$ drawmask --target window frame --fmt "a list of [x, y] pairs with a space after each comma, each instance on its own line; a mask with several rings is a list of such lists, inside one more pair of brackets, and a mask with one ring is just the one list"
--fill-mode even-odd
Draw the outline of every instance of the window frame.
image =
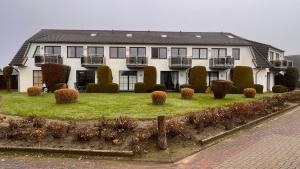
[[276, 61], [279, 61], [280, 59], [280, 54], [278, 53], [276, 53], [275, 56]]
[[[97, 48], [102, 48], [103, 49], [103, 53], [102, 56], [97, 56], [98, 57], [103, 57], [104, 59], [104, 47], [102, 46], [88, 46], [87, 49], [87, 57], [91, 57], [89, 54], [89, 49], [91, 48], [95, 48], [95, 51], [97, 51]], [[96, 54], [97, 55], [97, 52], [95, 52]]]
[[[208, 58], [208, 48], [192, 48], [192, 59], [199, 60], [207, 60]], [[206, 57], [204, 58], [199, 57], [201, 56], [201, 52], [200, 51], [202, 50], [206, 50]], [[193, 50], [198, 50], [198, 57], [196, 58], [193, 57]]]
[[[83, 56], [84, 50], [83, 46], [67, 46], [67, 58], [80, 58]], [[69, 48], [75, 48], [75, 57], [69, 57]], [[77, 48], [82, 48], [82, 52], [81, 56], [77, 57], [76, 57], [77, 55]]]
[[[126, 57], [126, 47], [110, 47], [109, 50], [109, 58], [112, 59], [125, 59]], [[112, 54], [111, 50], [112, 48], [116, 48], [117, 50], [117, 57], [111, 57], [111, 52]], [[124, 57], [119, 57], [119, 52], [120, 54], [119, 49], [122, 49], [120, 48], [124, 48], [125, 52], [125, 53]]]
[[[225, 59], [227, 56], [227, 48], [213, 48], [210, 50], [218, 50], [218, 57], [216, 58], [220, 58], [220, 51], [221, 49], [225, 49]], [[215, 58], [212, 56], [211, 54], [211, 58]], [[211, 51], [211, 53], [212, 53], [212, 52]]]
[[[36, 46], [36, 48], [34, 52], [33, 57], [34, 59], [37, 55], [38, 57], [37, 52], [38, 48], [40, 52], [41, 50], [41, 46]], [[39, 56], [41, 54], [39, 51]]]
[[[146, 47], [130, 47], [129, 50], [129, 57], [134, 57], [136, 56], [131, 56], [131, 49], [136, 48], [137, 50], [137, 56], [135, 57], [147, 57], [146, 52]], [[139, 56], [139, 49], [144, 49], [145, 51], [145, 56]]]
[[[171, 50], [171, 56], [172, 58], [177, 57], [181, 57], [183, 56], [179, 55], [181, 49], [184, 49], [185, 51], [185, 55], [182, 57], [187, 57], [187, 48], [181, 47], [172, 47]], [[172, 53], [173, 53], [172, 50], [174, 49], [178, 50], [177, 54], [178, 52], [177, 56], [173, 56]]]
[[[40, 86], [36, 86], [38, 87], [42, 87], [43, 83], [43, 81], [42, 70], [33, 70], [33, 74], [32, 75], [33, 78], [32, 83], [34, 87], [36, 83], [35, 82], [35, 72], [39, 72], [41, 75], [41, 79], [37, 78], [42, 81], [40, 81]], [[38, 82], [37, 84], [39, 84]]]
[[274, 61], [274, 52], [272, 51], [270, 51], [270, 61]]
[[[167, 59], [168, 58], [167, 54], [167, 47], [151, 47], [151, 59]], [[158, 58], [153, 58], [153, 49], [158, 49]], [[160, 54], [160, 50], [162, 49], [165, 49], [166, 50], [165, 53], [165, 58], [161, 58]]]
[[[235, 60], [240, 60], [240, 55], [241, 51], [240, 53], [240, 48], [232, 48], [232, 58]], [[233, 56], [233, 52], [234, 50], [238, 50], [238, 59], [237, 59]]]
[[59, 56], [63, 55], [60, 53], [62, 53], [61, 48], [61, 46], [45, 46], [44, 49], [44, 55], [48, 55], [48, 53], [46, 53], [46, 49], [48, 48], [52, 48], [52, 55], [55, 55], [54, 52], [55, 51], [54, 48], [57, 48], [55, 47], [60, 48], [60, 52]]

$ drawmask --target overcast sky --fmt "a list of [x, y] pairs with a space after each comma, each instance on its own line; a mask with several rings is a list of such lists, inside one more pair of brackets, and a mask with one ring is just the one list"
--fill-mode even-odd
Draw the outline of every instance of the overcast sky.
[[7, 65], [24, 41], [42, 28], [73, 29], [93, 29], [152, 30], [175, 31], [219, 31], [230, 32], [246, 38], [270, 44], [285, 50], [287, 54], [300, 54], [300, 0], [146, 0], [41, 0], [0, 0], [0, 44], [1, 48], [0, 53], [0, 67]]

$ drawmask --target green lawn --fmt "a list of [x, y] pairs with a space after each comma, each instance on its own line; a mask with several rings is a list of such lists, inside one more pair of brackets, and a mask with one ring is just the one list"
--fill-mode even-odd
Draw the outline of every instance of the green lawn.
[[[77, 120], [83, 120], [96, 119], [102, 116], [109, 117], [127, 116], [140, 119], [154, 118], [159, 115], [164, 115], [171, 116], [186, 113], [203, 109], [207, 107], [213, 107], [220, 106], [236, 102], [243, 102], [252, 101], [255, 99], [248, 99], [239, 94], [228, 94], [225, 99], [219, 100], [215, 100], [212, 94], [195, 94], [193, 100], [182, 100], [180, 97], [180, 93], [167, 93], [167, 100], [165, 105], [157, 106], [151, 104], [150, 93], [142, 94], [130, 93], [108, 94], [99, 94], [81, 93], [78, 102], [74, 104], [70, 104], [60, 105], [55, 103], [54, 94], [43, 94], [38, 97], [28, 97], [26, 93], [21, 93], [13, 92], [9, 93], [5, 91], [0, 91], [0, 95], [2, 98], [2, 112], [6, 114], [22, 116], [27, 116], [34, 114], [52, 119]], [[271, 96], [273, 93], [267, 93], [265, 94], [258, 94], [256, 98], [257, 99], [267, 96]]]

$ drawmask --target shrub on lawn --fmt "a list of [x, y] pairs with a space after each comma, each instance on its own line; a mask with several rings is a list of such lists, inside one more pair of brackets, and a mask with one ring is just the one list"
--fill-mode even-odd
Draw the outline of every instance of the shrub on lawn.
[[65, 83], [66, 79], [65, 78], [65, 74], [64, 65], [58, 64], [44, 64], [41, 66], [42, 70], [43, 81], [44, 81], [46, 85], [49, 90], [49, 91], [54, 92], [56, 86], [55, 85], [59, 83]]
[[200, 93], [198, 92], [204, 93], [206, 91], [207, 87], [207, 75], [206, 68], [203, 66], [195, 66], [191, 68], [189, 74], [189, 83], [193, 89], [194, 89], [195, 93]]
[[194, 90], [190, 88], [182, 88], [181, 91], [181, 98], [184, 99], [192, 99], [193, 98]]
[[153, 87], [153, 91], [166, 91], [166, 86], [163, 84], [155, 84]]
[[144, 83], [138, 82], [139, 83], [135, 83], [135, 85], [134, 92], [137, 93], [145, 93], [146, 91], [145, 84]]
[[112, 83], [113, 78], [112, 76], [112, 72], [109, 66], [105, 65], [100, 65], [102, 66], [99, 66], [97, 70], [98, 84], [107, 84]]
[[216, 80], [212, 81], [212, 87], [211, 87], [214, 94], [214, 97], [217, 99], [223, 99], [228, 91], [230, 87], [232, 84], [232, 82], [231, 81], [223, 80]]
[[31, 87], [27, 88], [27, 92], [28, 96], [40, 96], [41, 92], [41, 88], [37, 87], [33, 86], [35, 87]]
[[285, 78], [287, 83], [286, 87], [290, 90], [289, 91], [295, 90], [298, 84], [299, 76], [299, 70], [297, 68], [293, 67], [289, 67], [286, 69]]
[[153, 66], [148, 66], [144, 67], [144, 83], [146, 91], [149, 92], [153, 91], [153, 88], [156, 83], [157, 77], [157, 72], [155, 67]]
[[282, 93], [286, 92], [286, 87], [282, 85], [274, 85], [272, 88], [272, 92], [277, 93]]
[[232, 80], [235, 86], [236, 86], [239, 93], [243, 93], [243, 89], [248, 88], [252, 88], [254, 84], [253, 77], [253, 71], [251, 67], [243, 66], [236, 66], [233, 70], [232, 77], [233, 75]]
[[192, 90], [192, 86], [189, 84], [182, 84], [181, 86], [180, 84], [180, 89], [185, 88], [191, 88]]
[[59, 104], [69, 103], [73, 103], [77, 102], [79, 95], [78, 91], [77, 91], [73, 89], [59, 89], [61, 90], [56, 90], [54, 94], [55, 94], [56, 103]]
[[167, 96], [166, 92], [160, 91], [154, 91], [154, 93], [153, 91], [151, 95], [152, 99], [152, 103], [156, 105], [161, 105], [165, 103]]
[[5, 81], [6, 87], [6, 88], [9, 92], [11, 88], [11, 76], [13, 72], [13, 67], [11, 66], [7, 66], [3, 68], [3, 76]]
[[253, 88], [245, 88], [243, 94], [244, 92], [245, 97], [250, 98], [255, 98], [256, 92], [257, 91]]
[[263, 85], [259, 84], [254, 84], [254, 88], [256, 91], [256, 93], [263, 93]]
[[88, 83], [86, 87], [86, 92], [89, 93], [99, 93], [100, 91], [100, 87], [99, 89], [100, 86], [96, 84], [92, 83]]

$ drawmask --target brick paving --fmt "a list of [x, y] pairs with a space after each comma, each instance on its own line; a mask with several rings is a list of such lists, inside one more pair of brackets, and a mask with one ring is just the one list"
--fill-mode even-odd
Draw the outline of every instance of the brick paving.
[[243, 131], [225, 140], [198, 153], [188, 157], [173, 164], [162, 164], [135, 162], [114, 161], [100, 160], [81, 160], [69, 158], [39, 157], [14, 156], [0, 155], [0, 169], [23, 169], [28, 168], [32, 169], [39, 168], [82, 168], [87, 169], [106, 168], [111, 169], [116, 168], [120, 168], [124, 169], [129, 168], [134, 168], [138, 169], [143, 168], [168, 168], [191, 169], [214, 168], [218, 169], [229, 168], [245, 169], [262, 168], [272, 169], [281, 168], [300, 168], [300, 108], [296, 109], [273, 120], [262, 124], [254, 128]]

